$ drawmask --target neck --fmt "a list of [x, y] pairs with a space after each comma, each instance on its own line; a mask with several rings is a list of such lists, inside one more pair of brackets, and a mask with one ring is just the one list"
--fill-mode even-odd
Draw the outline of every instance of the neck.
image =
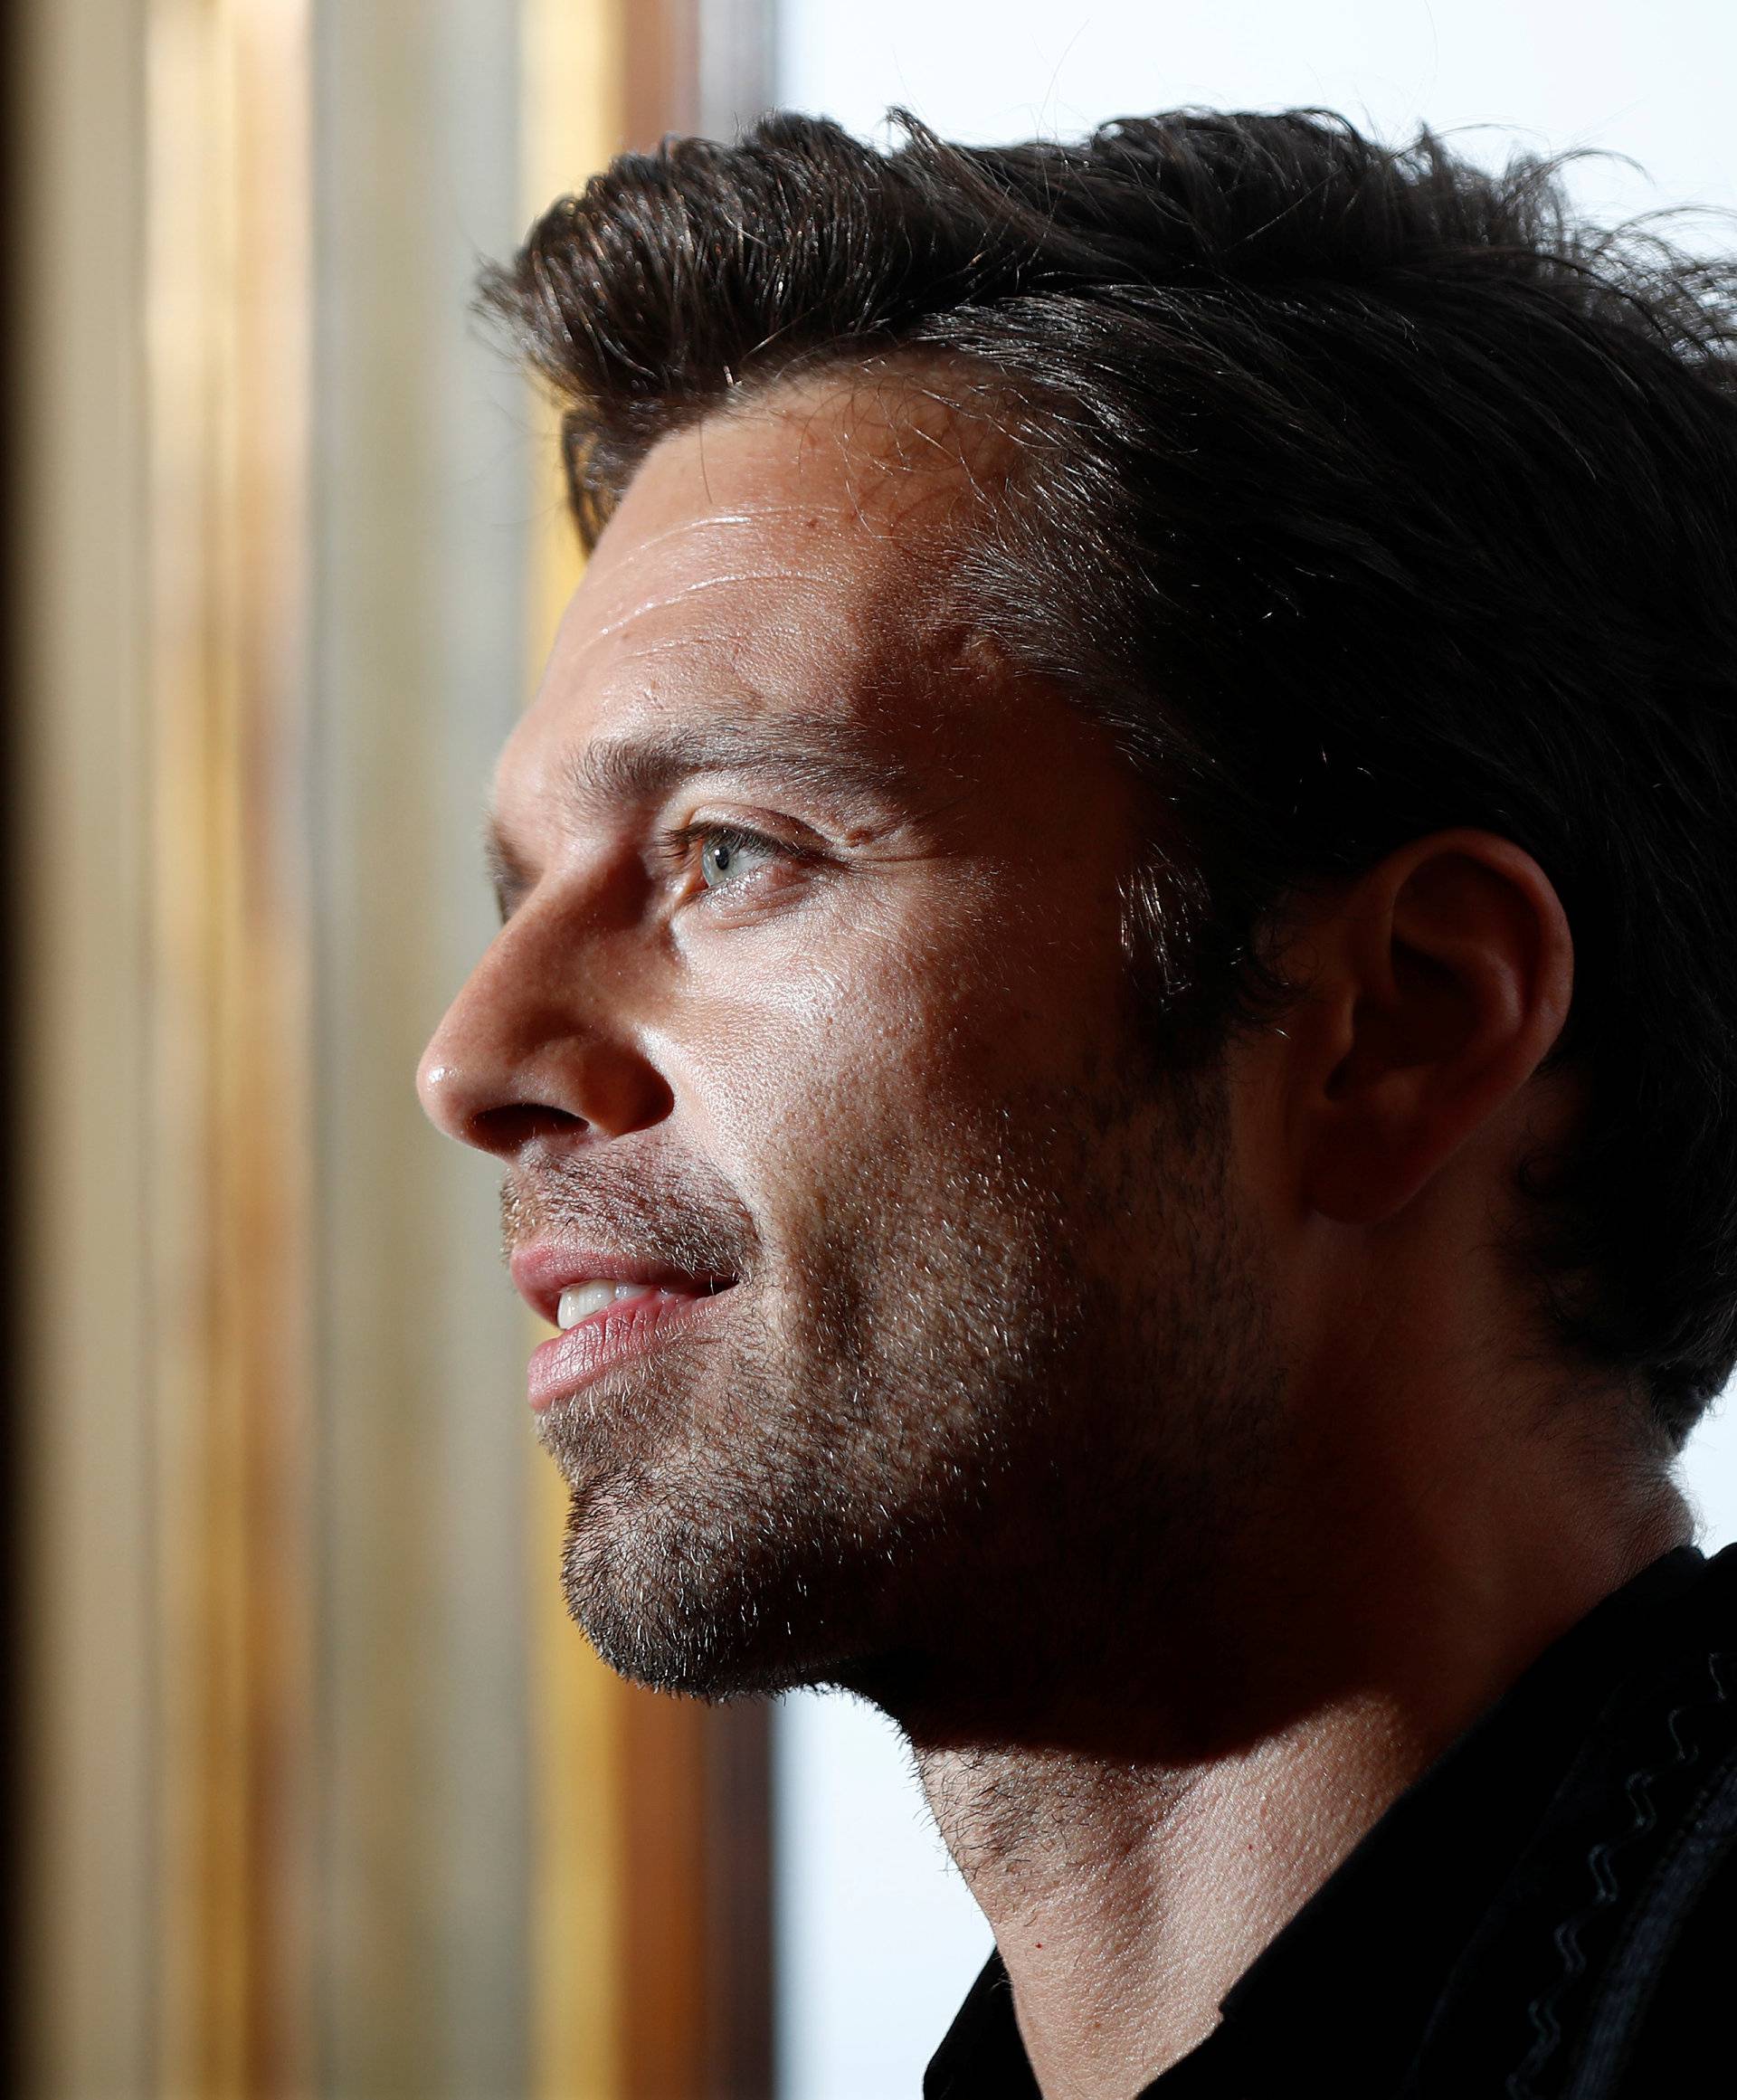
[[[953, 1727], [935, 1710], [904, 1715], [941, 1832], [991, 1924], [1012, 1984], [1020, 2032], [1046, 2100], [1125, 2100], [1210, 2032], [1222, 1996], [1406, 1787], [1556, 1639], [1608, 1594], [1691, 1532], [1685, 1507], [1668, 1479], [1615, 1468], [1583, 1438], [1578, 1459], [1559, 1437], [1527, 1444], [1470, 1434], [1458, 1451], [1432, 1450], [1429, 1467], [1363, 1466], [1353, 1485], [1343, 1448], [1322, 1453], [1316, 1492], [1289, 1497], [1307, 1521], [1284, 1528], [1269, 1507], [1219, 1564], [1259, 1573], [1210, 1584], [1214, 1621], [1178, 1639], [1162, 1598], [1121, 1598], [1113, 1638], [1095, 1646], [1096, 1682], [1072, 1697], [1048, 1666], [1034, 1673], [1030, 1730], [1006, 1711]], [[1122, 1709], [1114, 1742], [1095, 1726], [1057, 1726], [1057, 1714], [1101, 1716], [1109, 1650], [1144, 1661], [1114, 1687]]]

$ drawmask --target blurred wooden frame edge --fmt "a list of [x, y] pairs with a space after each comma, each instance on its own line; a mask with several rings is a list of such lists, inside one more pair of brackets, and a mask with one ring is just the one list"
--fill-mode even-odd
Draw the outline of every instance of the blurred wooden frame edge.
[[[0, 1251], [5, 1280], [0, 1290], [0, 1697], [8, 1715], [21, 1712], [26, 1687], [24, 1662], [23, 1587], [26, 1573], [23, 1539], [23, 1329], [25, 1295], [19, 1272], [24, 1214], [17, 1117], [9, 1116], [0, 1126]], [[22, 788], [14, 718], [23, 675], [16, 602], [22, 559], [19, 461], [22, 370], [15, 330], [8, 330], [0, 348], [0, 483], [6, 494], [0, 530], [0, 688], [8, 702], [0, 717], [0, 797], [13, 809]], [[24, 1770], [19, 1730], [10, 1726], [0, 1732], [0, 2090], [21, 2092], [24, 2079], [23, 1958], [26, 1925], [23, 1896]], [[0, 928], [0, 1083], [8, 1102], [20, 1099], [18, 1040], [23, 1020], [17, 833], [9, 831]], [[9, 198], [19, 199], [25, 180], [19, 8], [10, 3], [0, 9], [0, 109], [5, 119], [0, 147], [0, 179]], [[0, 225], [0, 290], [8, 311], [15, 312], [23, 277], [16, 216], [9, 213]]]

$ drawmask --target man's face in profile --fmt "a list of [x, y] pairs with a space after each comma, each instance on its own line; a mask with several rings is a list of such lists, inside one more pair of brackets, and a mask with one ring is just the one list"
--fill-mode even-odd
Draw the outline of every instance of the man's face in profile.
[[1235, 1460], [1214, 1395], [1258, 1396], [1273, 1383], [1257, 1239], [1224, 1193], [1233, 1155], [1219, 1088], [1166, 1079], [1142, 1039], [1123, 936], [1125, 893], [1144, 852], [1134, 776], [1096, 725], [947, 622], [942, 520], [966, 486], [955, 449], [842, 381], [784, 394], [664, 440], [629, 486], [565, 618], [540, 693], [503, 754], [495, 796], [506, 924], [429, 1046], [422, 1085], [437, 1121], [503, 1159], [505, 1221], [521, 1288], [570, 1325], [532, 1363], [539, 1435], [573, 1488], [565, 1580], [573, 1611], [609, 1662], [645, 1681], [711, 1694], [827, 1679], [920, 1704], [931, 1671], [958, 1697], [981, 1657], [985, 1700], [1010, 1653], [1060, 1673], [1063, 1644], [1115, 1605], [1122, 1555], [1163, 1567], [1166, 1538], [1209, 1522], [1210, 1452]]

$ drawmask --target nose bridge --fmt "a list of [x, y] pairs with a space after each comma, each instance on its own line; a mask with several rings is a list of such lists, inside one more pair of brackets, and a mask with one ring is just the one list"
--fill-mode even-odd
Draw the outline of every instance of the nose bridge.
[[550, 898], [546, 904], [527, 900], [490, 943], [449, 1007], [424, 1052], [417, 1080], [426, 1113], [448, 1135], [498, 1152], [499, 1111], [537, 1110], [601, 1128], [624, 1126], [635, 1112], [628, 1105], [653, 1091], [643, 1081], [623, 1084], [631, 1068], [647, 1063], [635, 1040], [631, 1009], [639, 974], [627, 928], [609, 926], [599, 912]]

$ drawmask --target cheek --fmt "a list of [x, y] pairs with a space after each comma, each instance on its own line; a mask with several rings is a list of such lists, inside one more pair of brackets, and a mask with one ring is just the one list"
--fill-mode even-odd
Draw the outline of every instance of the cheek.
[[795, 1163], [812, 1172], [827, 1161], [887, 1144], [888, 1133], [925, 1124], [950, 1088], [950, 1068], [957, 1053], [956, 1015], [945, 1009], [925, 971], [890, 953], [875, 958], [852, 957], [849, 967], [813, 966], [758, 977], [731, 991], [696, 997], [680, 1017], [679, 1040], [670, 1040], [669, 1062], [678, 1112], [690, 1118], [691, 1136], [726, 1169], [755, 1181]]
[[971, 1126], [992, 1126], [1004, 1105], [1089, 1077], [1120, 1012], [1118, 949], [1113, 930], [1095, 926], [1085, 939], [1029, 914], [956, 908], [944, 921], [933, 910], [903, 923], [852, 926], [848, 938], [752, 957], [738, 945], [731, 973], [694, 971], [665, 1017], [664, 1067], [690, 1138], [746, 1192], [774, 1172], [823, 1172], [826, 1162], [957, 1145]]

